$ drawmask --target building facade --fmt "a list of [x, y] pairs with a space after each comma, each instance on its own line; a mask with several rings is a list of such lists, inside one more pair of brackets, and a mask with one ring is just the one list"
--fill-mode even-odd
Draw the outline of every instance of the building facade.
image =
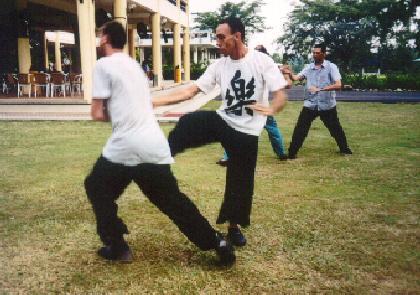
[[175, 82], [179, 82], [180, 71], [185, 81], [190, 80], [190, 51], [189, 0], [2, 0], [2, 9], [0, 13], [0, 41], [2, 45], [0, 52], [0, 73], [28, 73], [32, 71], [50, 71], [52, 63], [55, 71], [69, 71], [82, 74], [83, 78], [84, 100], [91, 101], [92, 73], [94, 65], [98, 57], [97, 46], [97, 29], [106, 21], [115, 20], [121, 22], [125, 26], [127, 33], [127, 45], [124, 50], [133, 57], [141, 61], [145, 54], [141, 52], [141, 39], [150, 39], [150, 61], [153, 85], [160, 86], [163, 80], [162, 67], [162, 47], [166, 46], [165, 41], [167, 32], [171, 33], [171, 53]]

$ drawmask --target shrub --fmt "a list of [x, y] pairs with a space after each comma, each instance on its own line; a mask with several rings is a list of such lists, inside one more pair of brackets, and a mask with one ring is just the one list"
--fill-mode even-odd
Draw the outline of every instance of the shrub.
[[355, 89], [361, 89], [394, 90], [398, 89], [411, 90], [420, 90], [420, 73], [408, 74], [402, 74], [392, 73], [385, 75], [371, 75], [351, 74], [347, 74], [343, 75], [343, 84], [349, 84]]

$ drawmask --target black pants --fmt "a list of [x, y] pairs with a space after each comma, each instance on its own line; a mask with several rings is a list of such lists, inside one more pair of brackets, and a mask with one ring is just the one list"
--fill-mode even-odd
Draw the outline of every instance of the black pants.
[[163, 164], [140, 164], [134, 167], [130, 167], [119, 164], [113, 163], [101, 156], [97, 161], [90, 174], [85, 181], [85, 186], [87, 195], [92, 205], [96, 217], [98, 234], [105, 245], [118, 244], [123, 240], [123, 234], [128, 233], [125, 223], [117, 216], [118, 206], [115, 202], [132, 180], [136, 183], [150, 201], [155, 205], [175, 223], [183, 234], [185, 234], [189, 240], [203, 250], [207, 250], [214, 249], [216, 245], [216, 233], [209, 223], [201, 214], [197, 208], [179, 189], [177, 182], [170, 169], [170, 165]]
[[337, 115], [337, 111], [335, 107], [329, 110], [321, 111], [316, 110], [312, 110], [306, 107], [303, 107], [292, 135], [292, 140], [289, 147], [289, 156], [295, 156], [298, 152], [302, 145], [309, 131], [311, 125], [314, 119], [319, 116], [321, 120], [328, 129], [331, 135], [335, 140], [341, 152], [345, 152], [349, 150], [345, 134], [340, 124], [339, 119]]
[[214, 142], [220, 142], [225, 149], [229, 157], [227, 168], [225, 193], [223, 202], [216, 222], [220, 224], [228, 221], [245, 227], [250, 224], [250, 216], [252, 204], [252, 199], [254, 187], [254, 173], [257, 161], [258, 141], [258, 137], [239, 132], [228, 126], [226, 122], [214, 111], [197, 111], [181, 117], [178, 123], [170, 133], [168, 139], [172, 154], [173, 155], [183, 152], [186, 148], [197, 147]]

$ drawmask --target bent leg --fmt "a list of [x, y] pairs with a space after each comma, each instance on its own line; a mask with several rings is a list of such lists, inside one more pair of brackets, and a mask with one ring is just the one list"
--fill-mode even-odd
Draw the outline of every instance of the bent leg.
[[197, 147], [220, 140], [220, 134], [218, 134], [217, 122], [221, 120], [215, 111], [196, 111], [182, 116], [174, 128], [169, 134], [168, 139], [172, 155], [174, 156], [188, 148]]
[[187, 196], [180, 191], [176, 180], [172, 173], [169, 165], [149, 164], [140, 164], [135, 171], [134, 180], [151, 202], [159, 208], [161, 212], [168, 216], [179, 229], [187, 238], [201, 249], [206, 250], [215, 249], [217, 241], [216, 232], [194, 204]]
[[85, 187], [87, 196], [91, 203], [97, 222], [97, 232], [102, 242], [106, 245], [124, 246], [123, 234], [127, 234], [128, 230], [123, 221], [117, 216], [118, 206], [115, 202], [131, 181], [129, 174], [128, 168], [122, 165], [113, 163], [101, 156], [95, 164], [90, 174], [85, 178]]

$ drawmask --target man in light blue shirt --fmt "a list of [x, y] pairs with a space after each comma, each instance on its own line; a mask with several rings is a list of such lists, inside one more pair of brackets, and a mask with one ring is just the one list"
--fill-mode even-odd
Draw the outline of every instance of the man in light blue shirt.
[[294, 75], [291, 71], [283, 71], [284, 74], [289, 74], [292, 80], [307, 80], [305, 92], [304, 105], [299, 117], [292, 136], [292, 140], [289, 147], [289, 159], [295, 159], [309, 131], [312, 122], [318, 115], [329, 131], [332, 137], [335, 139], [342, 155], [353, 154], [347, 143], [346, 137], [338, 118], [336, 109], [335, 90], [341, 89], [341, 76], [336, 65], [325, 59], [326, 49], [325, 44], [316, 44], [313, 49], [313, 56], [314, 62], [305, 67], [298, 75]]

